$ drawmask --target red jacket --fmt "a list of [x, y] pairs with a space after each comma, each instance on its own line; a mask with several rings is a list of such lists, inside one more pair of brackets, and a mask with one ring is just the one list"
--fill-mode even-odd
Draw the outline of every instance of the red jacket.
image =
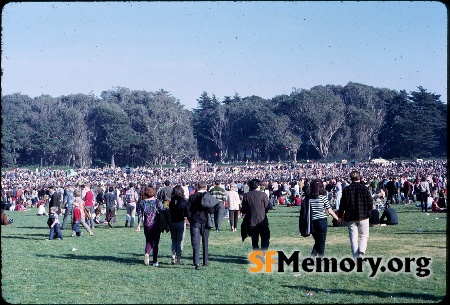
[[74, 207], [73, 212], [73, 221], [74, 223], [79, 222], [77, 221], [81, 219], [81, 211], [79, 207]]

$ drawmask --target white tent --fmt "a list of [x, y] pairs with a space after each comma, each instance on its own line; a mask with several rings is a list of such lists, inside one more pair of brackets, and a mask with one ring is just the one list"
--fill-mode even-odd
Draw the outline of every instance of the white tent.
[[373, 163], [385, 165], [389, 164], [389, 161], [385, 159], [381, 158], [375, 158], [377, 159], [372, 159], [371, 162]]

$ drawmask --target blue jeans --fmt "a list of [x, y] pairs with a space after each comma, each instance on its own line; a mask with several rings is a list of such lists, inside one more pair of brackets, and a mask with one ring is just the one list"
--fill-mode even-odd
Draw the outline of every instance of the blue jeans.
[[61, 229], [64, 229], [66, 224], [67, 219], [70, 213], [71, 217], [71, 223], [73, 222], [72, 220], [73, 210], [73, 206], [69, 206], [71, 207], [66, 207], [63, 219], [63, 222], [61, 226]]
[[92, 228], [90, 229], [94, 229], [94, 216], [95, 218], [94, 207], [92, 206], [86, 206], [86, 209], [89, 211], [90, 215], [89, 221], [86, 223]]
[[181, 257], [183, 248], [184, 237], [185, 233], [185, 224], [184, 219], [183, 221], [177, 222], [172, 223], [171, 230], [171, 236], [172, 244], [171, 248], [172, 250], [172, 254], [178, 256], [176, 257]]
[[81, 221], [79, 219], [78, 221], [72, 224], [72, 230], [75, 231], [76, 235], [79, 236], [81, 235], [81, 231], [79, 227], [79, 225]]
[[49, 240], [52, 240], [54, 237], [57, 238], [63, 239], [63, 237], [62, 233], [60, 229], [60, 224], [58, 223], [51, 227], [50, 228]]
[[311, 256], [318, 256], [323, 257], [324, 255], [325, 246], [327, 230], [328, 225], [327, 220], [327, 218], [318, 218], [320, 219], [313, 220], [312, 223], [314, 229], [314, 233], [312, 235], [314, 239], [315, 242], [311, 253]]

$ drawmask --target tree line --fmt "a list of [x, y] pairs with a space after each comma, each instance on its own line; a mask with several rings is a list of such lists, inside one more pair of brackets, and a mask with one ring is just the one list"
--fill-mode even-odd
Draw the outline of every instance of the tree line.
[[421, 87], [410, 93], [349, 82], [346, 86], [326, 85], [303, 89], [293, 88], [289, 95], [283, 94], [267, 100], [257, 96], [240, 97], [237, 92], [220, 100], [204, 91], [197, 100], [197, 108], [191, 111], [183, 108], [178, 99], [165, 90], [150, 92], [119, 87], [104, 91], [97, 97], [92, 94], [75, 94], [57, 97], [43, 95], [33, 98], [19, 93], [2, 95], [2, 166], [6, 167], [27, 165], [89, 167], [110, 164], [114, 166], [145, 166], [186, 163], [197, 158], [211, 162], [264, 161], [293, 161], [311, 159], [330, 161], [348, 159], [365, 161], [375, 157], [412, 159], [447, 157], [447, 105], [440, 101], [440, 96], [429, 92]]

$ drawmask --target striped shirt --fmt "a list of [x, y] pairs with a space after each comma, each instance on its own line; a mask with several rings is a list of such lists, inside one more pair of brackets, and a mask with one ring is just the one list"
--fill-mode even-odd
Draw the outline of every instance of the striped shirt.
[[327, 214], [324, 212], [328, 209], [331, 208], [328, 198], [324, 195], [320, 195], [316, 198], [310, 198], [309, 200], [311, 208], [312, 214], [312, 220], [316, 220], [322, 218], [327, 218]]

